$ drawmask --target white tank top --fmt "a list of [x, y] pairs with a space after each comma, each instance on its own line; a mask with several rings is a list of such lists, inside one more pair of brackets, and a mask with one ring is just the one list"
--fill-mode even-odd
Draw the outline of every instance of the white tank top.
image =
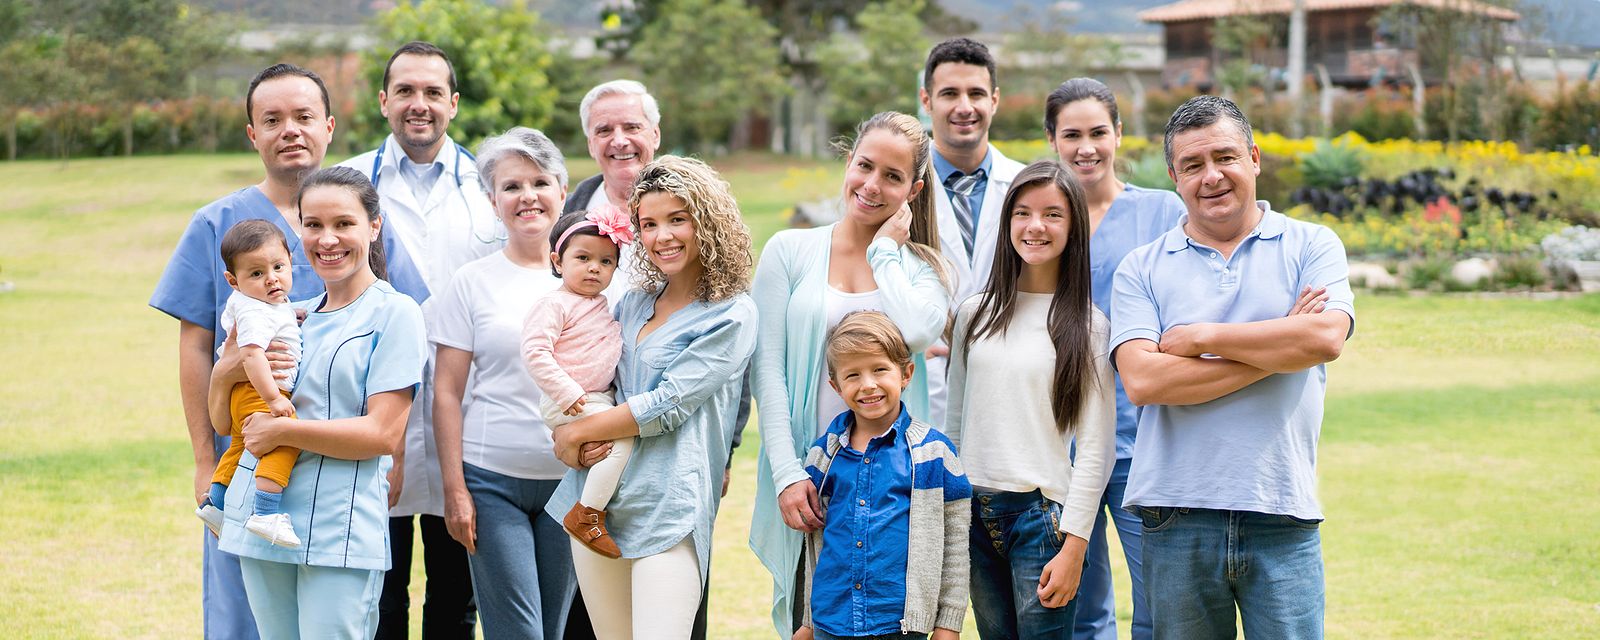
[[[857, 311], [882, 311], [880, 290], [857, 293], [842, 292], [830, 285], [825, 289], [824, 306], [826, 321], [825, 332], [830, 331], [849, 313]], [[837, 416], [848, 409], [843, 400], [829, 383], [825, 356], [824, 365], [821, 371], [816, 404], [818, 425], [815, 434], [820, 437]]]

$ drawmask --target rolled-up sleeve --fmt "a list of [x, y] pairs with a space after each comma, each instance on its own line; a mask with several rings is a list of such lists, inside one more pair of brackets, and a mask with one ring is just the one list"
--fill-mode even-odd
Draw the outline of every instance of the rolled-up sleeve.
[[1116, 367], [1115, 350], [1128, 340], [1142, 339], [1159, 342], [1161, 335], [1160, 320], [1144, 266], [1145, 251], [1150, 250], [1160, 250], [1160, 246], [1148, 246], [1132, 253], [1124, 259], [1114, 275], [1110, 317], [1112, 324], [1108, 350], [1112, 367]]
[[641, 437], [653, 437], [674, 431], [683, 424], [719, 389], [740, 378], [754, 350], [756, 339], [756, 317], [754, 304], [746, 298], [728, 307], [724, 314], [715, 319], [680, 351], [664, 369], [660, 383], [652, 390], [628, 396], [627, 402], [638, 426]]

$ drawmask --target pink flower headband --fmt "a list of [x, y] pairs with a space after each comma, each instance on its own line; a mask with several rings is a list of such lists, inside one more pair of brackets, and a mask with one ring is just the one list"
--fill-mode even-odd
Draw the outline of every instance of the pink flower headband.
[[572, 225], [562, 234], [553, 247], [553, 251], [559, 255], [562, 247], [573, 233], [585, 227], [595, 227], [601, 236], [608, 238], [619, 248], [634, 241], [630, 219], [616, 207], [608, 204], [605, 207], [588, 211], [585, 216], [585, 220]]

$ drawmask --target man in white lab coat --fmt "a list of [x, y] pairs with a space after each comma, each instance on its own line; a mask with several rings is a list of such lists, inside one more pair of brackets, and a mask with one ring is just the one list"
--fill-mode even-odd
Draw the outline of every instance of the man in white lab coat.
[[[414, 260], [431, 293], [443, 292], [458, 267], [504, 248], [506, 234], [480, 184], [474, 156], [448, 136], [447, 127], [456, 114], [459, 99], [453, 67], [443, 50], [426, 42], [411, 42], [397, 49], [387, 64], [378, 103], [392, 130], [376, 149], [340, 163], [365, 173], [379, 191], [386, 233], [393, 233]], [[432, 431], [432, 352], [420, 393], [410, 413], [403, 455], [397, 455], [391, 476], [391, 549], [394, 567], [386, 574], [376, 638], [404, 638], [408, 632], [407, 609], [414, 516], [420, 515], [426, 576], [423, 639], [472, 638], [476, 616], [466, 550], [449, 536], [443, 517], [444, 503], [442, 480]], [[430, 317], [431, 299], [423, 305], [425, 320]]]
[[[989, 130], [999, 99], [995, 61], [985, 45], [966, 38], [955, 38], [936, 45], [927, 57], [919, 99], [932, 121], [934, 193], [942, 255], [950, 262], [954, 281], [950, 298], [953, 310], [969, 297], [987, 288], [1005, 192], [1023, 165], [1004, 156], [989, 143]], [[930, 349], [928, 361], [931, 424], [945, 426], [947, 345], [939, 344]]]

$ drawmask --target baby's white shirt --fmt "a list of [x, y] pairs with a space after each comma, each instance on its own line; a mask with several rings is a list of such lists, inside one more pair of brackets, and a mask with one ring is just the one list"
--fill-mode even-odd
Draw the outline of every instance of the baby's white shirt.
[[[301, 357], [302, 341], [300, 327], [294, 308], [289, 303], [273, 304], [254, 299], [235, 290], [228, 297], [218, 327], [226, 333], [234, 333], [238, 348], [253, 344], [265, 350], [270, 348], [270, 343], [275, 340], [285, 343], [296, 365], [287, 370], [288, 377], [277, 381], [279, 388], [286, 392], [291, 391], [298, 376], [298, 363]], [[222, 352], [222, 347], [218, 347], [218, 357]]]

